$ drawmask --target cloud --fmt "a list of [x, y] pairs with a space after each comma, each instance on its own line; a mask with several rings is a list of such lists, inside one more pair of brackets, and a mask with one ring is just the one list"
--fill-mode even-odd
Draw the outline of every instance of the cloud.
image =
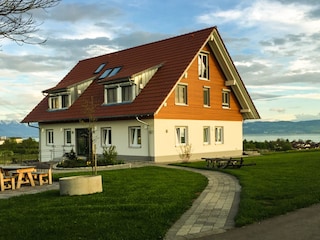
[[201, 23], [207, 23], [218, 22], [221, 24], [229, 23], [231, 22], [238, 25], [242, 29], [255, 28], [263, 30], [267, 33], [276, 31], [284, 33], [289, 33], [293, 25], [297, 31], [302, 29], [311, 32], [319, 28], [320, 30], [319, 19], [309, 17], [310, 13], [314, 10], [314, 6], [306, 4], [303, 2], [297, 3], [293, 2], [287, 3], [283, 3], [276, 1], [264, 0], [250, 1], [251, 5], [245, 5], [241, 3], [237, 5], [232, 9], [224, 10], [214, 10], [208, 13], [198, 16], [197, 21]]
[[280, 113], [284, 113], [287, 111], [283, 108], [271, 108], [270, 111]]
[[[252, 98], [261, 114], [279, 113], [293, 118], [294, 113], [275, 111], [287, 108], [286, 102], [292, 102], [299, 98], [299, 108], [305, 100], [318, 101], [319, 91], [319, 79], [318, 54], [320, 50], [320, 2], [316, 0], [231, 0], [218, 2], [213, 5], [211, 1], [205, 0], [200, 4], [195, 1], [170, 0], [161, 3], [144, 0], [127, 1], [123, 0], [95, 1], [83, 1], [69, 0], [61, 2], [57, 7], [44, 11], [40, 10], [35, 12], [36, 19], [41, 23], [39, 31], [33, 36], [37, 39], [47, 39], [46, 43], [41, 45], [19, 46], [6, 40], [1, 42], [0, 61], [0, 79], [1, 103], [0, 110], [3, 115], [8, 113], [5, 118], [16, 116], [20, 119], [32, 109], [42, 98], [41, 91], [57, 84], [72, 67], [80, 60], [163, 39], [182, 33], [208, 26], [217, 25], [226, 46]], [[12, 98], [17, 92], [19, 97]], [[22, 101], [27, 104], [21, 105]], [[313, 108], [315, 112], [320, 112]]]

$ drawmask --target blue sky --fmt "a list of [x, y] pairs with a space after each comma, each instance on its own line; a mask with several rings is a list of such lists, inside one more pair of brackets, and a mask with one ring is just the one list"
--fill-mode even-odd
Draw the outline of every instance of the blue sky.
[[36, 105], [43, 97], [41, 92], [57, 84], [72, 68], [79, 60], [99, 55], [213, 26], [217, 26], [220, 33], [235, 64], [263, 120], [267, 121], [278, 120], [290, 120], [294, 121], [320, 119], [320, 69], [319, 65], [320, 41], [320, 1], [314, 0], [205, 0], [158, 0], [117, 0], [95, 1], [63, 0], [57, 7], [45, 11], [40, 10], [33, 13], [40, 26], [38, 32], [34, 34], [34, 39], [47, 39], [46, 43], [41, 45], [18, 45], [5, 39], [0, 39], [0, 120], [22, 120]]

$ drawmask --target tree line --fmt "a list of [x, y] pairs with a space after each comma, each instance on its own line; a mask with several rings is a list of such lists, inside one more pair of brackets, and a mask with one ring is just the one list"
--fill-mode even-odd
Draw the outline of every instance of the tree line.
[[33, 139], [31, 138], [25, 139], [20, 143], [17, 142], [16, 139], [12, 138], [7, 138], [1, 146], [0, 144], [0, 153], [9, 152], [10, 152], [13, 154], [38, 154], [39, 150], [39, 143]]
[[248, 141], [245, 139], [243, 142], [243, 150], [245, 151], [260, 150], [281, 151], [285, 151], [297, 149], [315, 149], [319, 148], [319, 143], [317, 143], [311, 140], [305, 140], [307, 141], [302, 140], [298, 140], [290, 141], [287, 139], [278, 139], [274, 141], [267, 141], [267, 140], [263, 142], [253, 141], [252, 140]]

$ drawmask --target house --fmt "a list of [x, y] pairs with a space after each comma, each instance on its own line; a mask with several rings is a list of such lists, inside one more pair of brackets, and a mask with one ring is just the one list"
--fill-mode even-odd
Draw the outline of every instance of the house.
[[244, 120], [260, 118], [258, 113], [215, 26], [205, 29], [147, 44], [79, 61], [74, 68], [55, 86], [42, 92], [46, 95], [41, 102], [23, 119], [23, 123], [39, 123], [40, 161], [46, 161], [60, 159], [64, 153], [72, 149], [80, 156], [87, 156], [91, 151], [101, 154], [104, 147], [115, 145], [120, 159], [129, 160], [147, 160], [158, 162], [180, 161], [179, 156], [191, 146], [191, 160], [203, 157], [225, 157], [242, 155], [242, 124]]

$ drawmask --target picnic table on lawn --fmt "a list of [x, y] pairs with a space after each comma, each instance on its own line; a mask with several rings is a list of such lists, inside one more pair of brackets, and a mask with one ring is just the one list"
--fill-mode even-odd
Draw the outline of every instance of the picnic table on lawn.
[[223, 169], [228, 167], [233, 168], [240, 168], [243, 166], [250, 166], [257, 165], [254, 163], [244, 164], [244, 160], [243, 157], [239, 157], [237, 158], [233, 157], [227, 158], [211, 158], [205, 157], [201, 159], [205, 160], [207, 163], [207, 167], [210, 168], [218, 168]]
[[36, 170], [35, 166], [31, 166], [15, 165], [9, 165], [7, 166], [3, 166], [1, 167], [7, 176], [12, 175], [16, 175], [18, 176], [16, 184], [16, 189], [18, 189], [20, 188], [22, 184], [30, 184], [31, 186], [35, 186], [34, 180], [32, 174], [32, 173], [36, 171]]

